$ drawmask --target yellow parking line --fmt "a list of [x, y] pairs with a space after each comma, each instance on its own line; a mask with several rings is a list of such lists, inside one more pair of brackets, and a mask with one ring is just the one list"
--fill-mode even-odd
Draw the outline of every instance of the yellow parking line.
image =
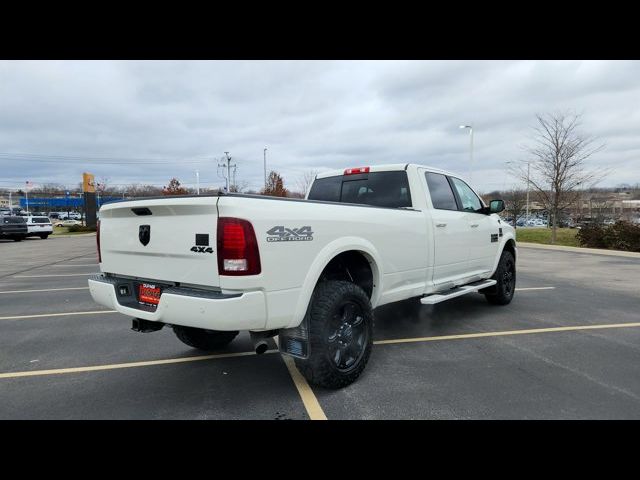
[[15, 316], [8, 316], [0, 317], [0, 320], [25, 319], [30, 318], [55, 317], [59, 316], [80, 315], [103, 314], [108, 313], [118, 313], [114, 310], [105, 310], [103, 311], [95, 311], [73, 312], [54, 313], [44, 314], [25, 315]]
[[[256, 355], [253, 350], [248, 352], [243, 352], [187, 357], [168, 359], [149, 361], [133, 362], [82, 367], [54, 369], [44, 370], [0, 373], [0, 378], [13, 378], [75, 373], [108, 370], [159, 365], [193, 362], [216, 359]], [[277, 353], [279, 350], [269, 350], [263, 353]]]
[[[304, 377], [300, 373], [295, 365], [295, 361], [289, 355], [281, 355], [284, 362], [294, 383], [304, 405], [308, 415], [311, 420], [328, 420], [316, 396]], [[279, 340], [276, 336], [274, 339], [275, 343], [279, 346]]]
[[533, 287], [519, 288], [515, 288], [515, 291], [523, 291], [542, 290], [547, 290], [554, 289], [557, 287], [550, 286], [548, 287]]
[[77, 264], [69, 263], [67, 264], [59, 264], [53, 265], [51, 266], [59, 268], [62, 267], [97, 267], [98, 265], [97, 263], [89, 264]]
[[421, 342], [475, 338], [516, 335], [539, 333], [571, 331], [604, 329], [623, 328], [640, 327], [640, 322], [632, 323], [612, 324], [590, 325], [574, 326], [516, 330], [510, 331], [499, 331], [469, 334], [449, 335], [401, 339], [384, 340], [374, 341], [375, 345], [395, 344]]
[[60, 274], [38, 275], [15, 275], [14, 278], [35, 278], [56, 277], [78, 276], [88, 276], [96, 274], [100, 272], [93, 272], [91, 273], [87, 273], [65, 274]]
[[89, 287], [71, 287], [69, 288], [62, 288], [46, 289], [24, 290], [4, 291], [0, 291], [0, 294], [25, 293], [34, 292], [42, 292], [57, 291], [74, 290], [78, 290], [89, 289]]

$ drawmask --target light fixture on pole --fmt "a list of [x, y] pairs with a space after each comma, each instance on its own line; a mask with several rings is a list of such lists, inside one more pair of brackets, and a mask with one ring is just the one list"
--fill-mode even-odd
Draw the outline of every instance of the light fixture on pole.
[[469, 181], [471, 181], [472, 172], [473, 164], [473, 125], [460, 125], [459, 128], [462, 129], [469, 129], [470, 135], [470, 156], [469, 175]]

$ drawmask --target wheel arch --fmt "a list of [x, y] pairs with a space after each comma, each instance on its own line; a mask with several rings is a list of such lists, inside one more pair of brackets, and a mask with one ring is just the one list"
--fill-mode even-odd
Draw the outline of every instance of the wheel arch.
[[517, 264], [517, 249], [515, 239], [510, 235], [504, 239], [498, 254], [495, 259], [492, 271], [492, 275], [494, 274], [498, 266], [501, 257], [503, 252], [507, 251], [511, 252]]
[[[356, 237], [346, 237], [330, 243], [317, 255], [303, 283], [291, 323], [288, 328], [297, 327], [303, 319], [315, 289], [323, 274], [340, 263], [356, 267], [354, 271], [350, 271], [353, 283], [360, 285], [365, 284], [364, 290], [369, 296], [371, 303], [374, 308], [379, 299], [382, 285], [382, 265], [380, 256], [374, 246], [367, 240]], [[366, 287], [369, 280], [364, 270], [365, 264], [370, 272], [370, 287], [368, 292]]]

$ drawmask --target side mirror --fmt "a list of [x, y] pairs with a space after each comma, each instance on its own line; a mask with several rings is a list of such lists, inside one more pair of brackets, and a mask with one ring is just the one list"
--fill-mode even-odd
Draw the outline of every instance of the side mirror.
[[490, 214], [502, 212], [505, 208], [504, 201], [499, 199], [495, 200], [491, 200], [490, 202], [489, 211]]

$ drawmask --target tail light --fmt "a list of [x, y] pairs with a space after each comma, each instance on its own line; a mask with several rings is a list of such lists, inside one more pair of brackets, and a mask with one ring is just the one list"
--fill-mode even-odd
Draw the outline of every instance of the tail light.
[[369, 173], [370, 169], [370, 167], [360, 167], [356, 168], [351, 168], [345, 169], [344, 174], [345, 175], [351, 175], [356, 174]]
[[96, 230], [96, 239], [97, 245], [98, 259], [99, 263], [101, 263], [101, 259], [100, 240], [100, 220], [97, 221]]
[[254, 230], [250, 222], [246, 220], [229, 217], [221, 217], [218, 219], [217, 232], [217, 254], [219, 274], [224, 275], [236, 276], [247, 275], [258, 275], [261, 271], [261, 267], [258, 246]]

